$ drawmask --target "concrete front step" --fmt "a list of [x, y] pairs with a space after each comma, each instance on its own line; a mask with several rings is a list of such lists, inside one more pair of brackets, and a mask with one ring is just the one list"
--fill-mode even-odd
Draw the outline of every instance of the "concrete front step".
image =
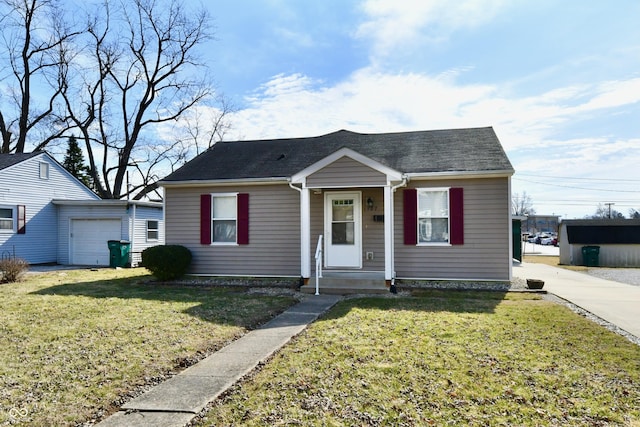
[[[374, 294], [389, 293], [390, 289], [386, 285], [384, 278], [363, 278], [333, 277], [324, 277], [319, 280], [319, 294], [342, 295], [364, 293]], [[300, 289], [301, 292], [306, 293], [315, 294], [316, 288], [316, 277], [312, 277], [307, 285], [302, 286]]]

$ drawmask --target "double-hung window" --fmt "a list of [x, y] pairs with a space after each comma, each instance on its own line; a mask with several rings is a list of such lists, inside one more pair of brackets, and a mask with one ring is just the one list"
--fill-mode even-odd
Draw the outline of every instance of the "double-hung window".
[[157, 241], [159, 237], [159, 222], [156, 220], [147, 220], [147, 241]]
[[446, 188], [435, 188], [433, 189], [419, 189], [417, 193], [418, 197], [418, 244], [445, 243], [449, 243], [449, 190]]
[[200, 243], [204, 245], [249, 245], [249, 193], [212, 193], [212, 194], [200, 194]]
[[436, 245], [464, 245], [464, 193], [462, 187], [438, 188], [408, 188], [403, 190], [403, 216], [404, 244], [425, 246]]
[[25, 205], [18, 205], [16, 206], [0, 206], [0, 232], [6, 233], [9, 232], [20, 234], [26, 234], [26, 212]]
[[14, 208], [8, 208], [0, 207], [0, 231], [14, 231]]
[[237, 201], [236, 194], [212, 194], [212, 243], [236, 243], [237, 227]]

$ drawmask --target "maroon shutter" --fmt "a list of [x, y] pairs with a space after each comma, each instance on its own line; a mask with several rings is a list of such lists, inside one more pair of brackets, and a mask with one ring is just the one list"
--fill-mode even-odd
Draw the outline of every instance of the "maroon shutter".
[[403, 204], [404, 238], [404, 245], [417, 245], [417, 189], [405, 189], [403, 192]]
[[237, 243], [241, 245], [249, 244], [249, 194], [245, 193], [239, 193], [237, 196]]
[[212, 228], [212, 196], [209, 194], [202, 194], [200, 200], [200, 240], [201, 244], [205, 245], [209, 245], [212, 241], [211, 237], [212, 233], [211, 226]]
[[450, 244], [455, 245], [460, 245], [464, 244], [464, 236], [463, 205], [464, 207], [463, 198], [463, 188], [451, 188], [449, 192], [450, 224]]
[[18, 205], [17, 208], [17, 233], [20, 234], [26, 234], [26, 210], [25, 205]]

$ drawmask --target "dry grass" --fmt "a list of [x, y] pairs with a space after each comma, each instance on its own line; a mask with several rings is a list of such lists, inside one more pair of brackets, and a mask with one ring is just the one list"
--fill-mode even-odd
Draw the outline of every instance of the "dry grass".
[[507, 295], [499, 293], [424, 291], [422, 297], [353, 299], [344, 301], [284, 349], [256, 375], [213, 406], [201, 424], [221, 426], [235, 425], [380, 426], [453, 425], [459, 426], [516, 425], [599, 426], [637, 424], [640, 419], [640, 348], [620, 337], [561, 306], [527, 294]]
[[112, 411], [128, 396], [144, 385], [162, 380], [168, 374], [192, 363], [284, 310], [294, 302], [291, 298], [248, 295], [223, 289], [155, 285], [147, 282], [150, 278], [143, 269], [100, 269], [57, 272], [27, 276], [22, 282], [0, 285], [0, 425], [13, 424], [44, 426], [75, 425]]
[[561, 265], [559, 263], [559, 256], [543, 255], [526, 255], [523, 257], [523, 261], [529, 263], [536, 263], [549, 265], [551, 266], [563, 268], [574, 271], [587, 271], [589, 267], [583, 266]]

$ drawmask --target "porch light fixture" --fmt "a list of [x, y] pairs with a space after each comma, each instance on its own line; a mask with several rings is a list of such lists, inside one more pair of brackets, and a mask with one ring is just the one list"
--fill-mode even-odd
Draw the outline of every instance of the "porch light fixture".
[[369, 210], [373, 210], [374, 206], [374, 202], [372, 198], [370, 197], [368, 197], [366, 202]]

